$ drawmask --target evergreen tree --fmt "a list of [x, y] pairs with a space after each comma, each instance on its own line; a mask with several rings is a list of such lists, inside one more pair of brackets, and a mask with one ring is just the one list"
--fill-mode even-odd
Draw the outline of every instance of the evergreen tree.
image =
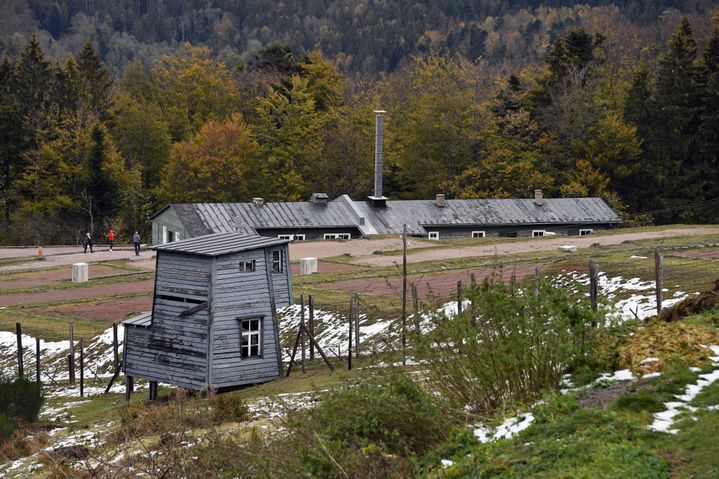
[[309, 197], [309, 179], [313, 176], [315, 163], [321, 154], [322, 148], [321, 139], [322, 129], [326, 116], [317, 111], [315, 101], [308, 87], [308, 80], [297, 75], [293, 75], [290, 81], [291, 87], [283, 92], [274, 88], [267, 98], [258, 99], [257, 113], [259, 117], [258, 132], [262, 160], [261, 169], [266, 182], [262, 185], [266, 189], [263, 196], [273, 200], [284, 201], [298, 201]]
[[82, 107], [95, 118], [104, 121], [107, 119], [108, 110], [112, 102], [111, 98], [113, 82], [105, 65], [99, 57], [91, 43], [86, 43], [80, 53], [77, 64], [77, 68], [79, 75], [79, 96], [82, 103]]
[[100, 124], [96, 124], [92, 127], [90, 136], [91, 140], [87, 163], [87, 177], [85, 189], [82, 194], [83, 198], [83, 207], [89, 214], [92, 227], [100, 223], [96, 220], [112, 216], [116, 213], [118, 197], [115, 183], [110, 172], [113, 170], [114, 148], [105, 128]]
[[37, 39], [33, 34], [28, 41], [16, 66], [16, 71], [14, 76], [16, 96], [24, 121], [27, 137], [27, 143], [34, 148], [40, 148], [40, 135], [43, 129], [47, 128], [49, 121], [48, 112], [50, 105], [50, 87], [52, 78], [50, 65], [46, 58]]
[[[654, 88], [650, 102], [650, 107], [652, 114], [652, 131], [647, 141], [648, 152], [653, 168], [657, 173], [657, 182], [654, 186], [655, 193], [660, 195], [660, 206], [672, 206], [702, 199], [706, 181], [706, 172], [697, 161], [697, 136], [701, 106], [701, 91], [698, 85], [698, 73], [697, 62], [699, 50], [688, 20], [686, 16], [674, 32], [669, 42], [669, 49], [659, 60]], [[692, 211], [683, 211], [676, 215], [670, 215], [660, 218], [661, 221], [673, 221], [690, 218]]]
[[14, 86], [15, 82], [14, 75], [14, 65], [6, 58], [0, 66], [0, 205], [5, 222], [9, 224], [11, 211], [17, 205], [17, 197], [16, 182], [20, 175], [23, 164], [21, 153], [25, 147], [25, 135], [20, 106], [15, 95]]

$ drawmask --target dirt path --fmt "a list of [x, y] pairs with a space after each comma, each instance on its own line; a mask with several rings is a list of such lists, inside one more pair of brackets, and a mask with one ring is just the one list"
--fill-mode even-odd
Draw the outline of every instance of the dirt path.
[[121, 299], [114, 299], [102, 302], [87, 304], [60, 306], [32, 310], [39, 314], [55, 313], [71, 315], [83, 319], [89, 320], [112, 321], [118, 321], [134, 313], [140, 313], [152, 310], [152, 295], [144, 297]]
[[[69, 281], [71, 280], [71, 270], [67, 269], [61, 269], [57, 270], [43, 270], [12, 274], [13, 273], [0, 275], [0, 290], [4, 290], [36, 287]], [[108, 266], [100, 265], [96, 265], [89, 269], [89, 278], [92, 279], [106, 277], [123, 275], [132, 272]]]
[[[357, 239], [349, 241], [318, 241], [296, 242], [290, 244], [290, 258], [294, 261], [299, 261], [300, 258], [307, 257], [314, 257], [319, 259], [344, 255], [346, 254], [355, 257], [369, 256], [378, 251], [393, 251], [402, 249], [402, 240], [397, 237], [392, 238], [372, 239]], [[409, 249], [428, 247], [438, 247], [437, 242], [433, 241], [411, 238], [409, 242]]]
[[[112, 252], [107, 251], [107, 247], [96, 247], [93, 253], [83, 254], [82, 248], [59, 247], [43, 250], [44, 261], [32, 261], [4, 266], [0, 266], [0, 271], [5, 272], [30, 269], [43, 269], [63, 265], [68, 265], [68, 274], [73, 263], [85, 262], [91, 264], [95, 262], [125, 259], [131, 261], [131, 266], [139, 269], [154, 270], [154, 251], [142, 251], [140, 256], [136, 256], [133, 249], [116, 249]], [[0, 249], [0, 258], [7, 258], [31, 256], [36, 256], [37, 249], [11, 248]]]
[[[431, 273], [420, 275], [412, 275], [408, 277], [408, 283], [417, 283], [417, 295], [423, 299], [435, 296], [443, 298], [448, 296], [457, 291], [457, 282], [461, 280], [465, 286], [471, 283], [471, 274], [475, 274], [475, 279], [479, 284], [486, 278], [501, 278], [505, 284], [509, 284], [513, 272], [518, 280], [534, 274], [536, 266], [542, 267], [543, 263], [526, 263], [517, 265], [513, 268], [496, 269], [486, 268], [467, 270], [445, 273]], [[402, 289], [402, 277], [389, 277], [340, 281], [315, 285], [322, 289], [355, 293], [389, 296], [400, 296]]]
[[152, 294], [154, 283], [153, 279], [141, 281], [120, 283], [99, 286], [81, 287], [35, 293], [31, 293], [12, 295], [0, 295], [0, 306], [11, 306], [27, 304], [44, 304], [69, 300], [88, 299], [95, 299], [110, 296], [115, 296], [123, 294], [142, 293]]
[[[521, 242], [503, 243], [494, 243], [490, 245], [480, 246], [439, 248], [418, 252], [408, 255], [408, 262], [413, 263], [428, 261], [469, 257], [487, 256], [524, 253], [542, 251], [556, 251], [560, 245], [573, 245], [579, 248], [587, 248], [596, 243], [603, 245], [615, 245], [627, 241], [668, 238], [680, 236], [703, 235], [715, 233], [719, 235], [719, 227], [707, 227], [705, 228], [678, 228], [661, 231], [618, 234], [603, 236], [563, 237], [537, 238]], [[378, 266], [389, 266], [402, 263], [402, 255], [394, 256], [370, 256], [358, 258], [352, 262], [359, 264]]]

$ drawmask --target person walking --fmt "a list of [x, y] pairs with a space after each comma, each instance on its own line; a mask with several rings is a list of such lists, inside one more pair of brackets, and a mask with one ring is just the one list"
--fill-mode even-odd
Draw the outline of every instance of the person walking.
[[133, 242], [135, 250], [135, 254], [138, 255], [140, 254], [140, 250], [141, 240], [138, 231], [136, 231], [133, 236]]
[[109, 233], [108, 231], [109, 251], [112, 252], [113, 250], [115, 238], [115, 233], [113, 228], [110, 228]]
[[88, 246], [89, 248], [91, 253], [94, 253], [93, 248], [93, 244], [91, 236], [89, 232], [87, 232], [85, 237], [83, 241], [84, 251], [85, 255], [87, 252]]

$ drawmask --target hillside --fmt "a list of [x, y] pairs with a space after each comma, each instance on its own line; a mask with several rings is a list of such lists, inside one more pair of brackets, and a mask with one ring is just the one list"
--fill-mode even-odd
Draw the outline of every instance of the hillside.
[[45, 46], [57, 60], [77, 53], [85, 42], [93, 41], [113, 73], [117, 75], [135, 58], [149, 65], [163, 54], [177, 51], [183, 42], [206, 45], [232, 62], [248, 62], [261, 49], [276, 42], [288, 45], [300, 56], [318, 48], [345, 73], [375, 76], [394, 71], [409, 55], [443, 47], [470, 60], [485, 58], [494, 63], [524, 64], [541, 60], [553, 39], [571, 29], [604, 22], [627, 34], [656, 39], [656, 30], [666, 32], [666, 21], [680, 15], [702, 15], [715, 5], [712, 1], [639, 0], [623, 1], [595, 0], [580, 2], [566, 0], [480, 1], [463, 0], [416, 2], [403, 0], [379, 1], [344, 1], [332, 0], [269, 2], [265, 1], [189, 0], [122, 0], [110, 2], [77, 0], [8, 0], [0, 8], [0, 55], [20, 53], [27, 34], [37, 32]]
[[[714, 307], [701, 311], [682, 306], [683, 316], [668, 323], [653, 317], [657, 309], [652, 252], [658, 247], [664, 256], [664, 305], [668, 307], [709, 288], [719, 273], [719, 254], [715, 229], [674, 227], [624, 232], [638, 236], [631, 242], [614, 243], [612, 234], [596, 235], [600, 248], [581, 244], [573, 254], [559, 251], [550, 238], [499, 243], [500, 255], [479, 257], [466, 241], [419, 243], [412, 255], [450, 247], [467, 251], [453, 261], [420, 259], [408, 265], [411, 281], [431, 284], [435, 294], [421, 295], [417, 314], [409, 317], [412, 331], [418, 322], [421, 335], [411, 334], [406, 362], [402, 359], [399, 296], [388, 285], [402, 274], [397, 267], [366, 267], [364, 259], [383, 255], [355, 242], [335, 243], [350, 253], [323, 259], [334, 271], [294, 278], [295, 301], [314, 296], [317, 339], [337, 370], [332, 374], [317, 356], [303, 373], [298, 363], [289, 378], [207, 398], [162, 386], [158, 402], [147, 403], [147, 384], [140, 380], [128, 406], [124, 404], [122, 375], [108, 394], [103, 394], [113, 371], [111, 322], [140, 306], [124, 301], [151, 296], [151, 284], [129, 298], [123, 286], [148, 277], [149, 255], [138, 259], [128, 249], [127, 259], [108, 260], [109, 252], [92, 262], [90, 283], [70, 283], [61, 279], [74, 254], [60, 248], [42, 262], [16, 252], [0, 265], [0, 328], [11, 329], [17, 320], [23, 324], [26, 374], [34, 374], [34, 338], [40, 338], [42, 378], [46, 400], [38, 421], [20, 424], [19, 431], [0, 447], [0, 473], [5, 477], [84, 477], [168, 477], [295, 477], [298, 471], [317, 477], [613, 477], [654, 478], [712, 477], [719, 466], [714, 437], [719, 415], [719, 321], [716, 290], [703, 298], [714, 297]], [[76, 339], [84, 336], [85, 397], [79, 396], [79, 384], [67, 383], [67, 320], [74, 319]], [[360, 350], [347, 371], [347, 279], [353, 279], [360, 294]], [[301, 317], [298, 303], [279, 312], [285, 369]], [[6, 378], [17, 375], [16, 333], [4, 330], [0, 335], [0, 370]], [[586, 299], [588, 261], [598, 264], [599, 309], [594, 313]], [[480, 287], [466, 282], [461, 314], [455, 295], [441, 289], [473, 273]], [[517, 272], [516, 295], [510, 295], [500, 275]], [[542, 282], [537, 291], [533, 269], [522, 266], [541, 264]], [[389, 239], [366, 241], [388, 247]], [[502, 246], [526, 246], [509, 253]], [[367, 284], [388, 286], [368, 291]]]

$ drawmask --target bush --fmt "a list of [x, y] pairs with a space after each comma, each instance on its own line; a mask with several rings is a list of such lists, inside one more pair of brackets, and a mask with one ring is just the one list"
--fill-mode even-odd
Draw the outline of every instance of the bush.
[[342, 475], [340, 471], [351, 471], [355, 477], [411, 476], [416, 473], [416, 459], [442, 441], [450, 428], [451, 420], [436, 399], [405, 373], [389, 370], [382, 376], [364, 380], [354, 385], [348, 384], [325, 395], [320, 405], [315, 408], [290, 415], [287, 422], [290, 442], [298, 455], [303, 468], [310, 476], [333, 477]]
[[41, 384], [22, 378], [11, 380], [0, 378], [0, 413], [12, 418], [21, 419], [27, 421], [33, 421], [37, 419], [44, 400]]
[[546, 390], [558, 388], [563, 375], [569, 365], [591, 354], [591, 325], [604, 323], [587, 301], [571, 297], [565, 290], [542, 283], [536, 296], [533, 287], [512, 296], [504, 285], [485, 282], [482, 287], [469, 290], [467, 295], [474, 305], [452, 319], [439, 315], [433, 319], [433, 330], [425, 336], [416, 338], [418, 356], [428, 363], [431, 382], [457, 407], [469, 406], [476, 412], [488, 413], [508, 402], [528, 402], [538, 399]]
[[3, 443], [9, 440], [13, 435], [17, 427], [17, 424], [14, 420], [3, 413], [0, 413], [0, 443]]
[[249, 411], [248, 407], [239, 395], [231, 393], [226, 393], [213, 396], [210, 401], [213, 422], [216, 424], [229, 421], [238, 422], [244, 421], [248, 417]]

